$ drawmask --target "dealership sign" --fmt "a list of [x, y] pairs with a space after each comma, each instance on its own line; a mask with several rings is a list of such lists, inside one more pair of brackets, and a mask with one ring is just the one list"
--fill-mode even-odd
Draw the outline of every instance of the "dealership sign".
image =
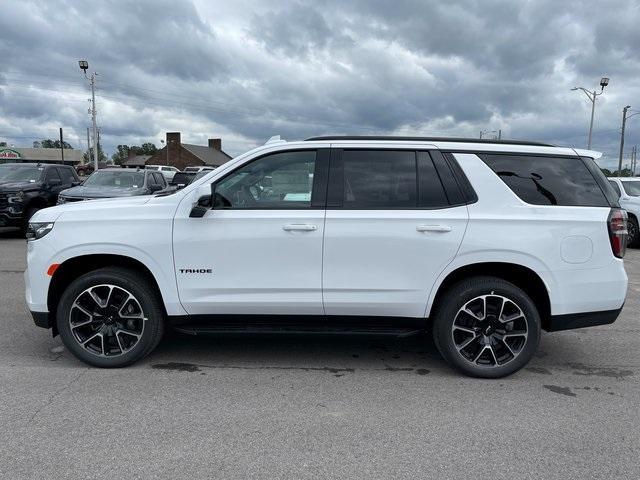
[[21, 154], [17, 151], [12, 149], [4, 148], [0, 148], [0, 159], [19, 159], [21, 158]]

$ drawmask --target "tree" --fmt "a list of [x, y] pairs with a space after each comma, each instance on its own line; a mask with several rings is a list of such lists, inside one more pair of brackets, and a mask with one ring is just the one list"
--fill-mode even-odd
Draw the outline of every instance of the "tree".
[[6, 147], [7, 145], [7, 143], [3, 141], [4, 142], [0, 142], [0, 147]]
[[[83, 159], [85, 163], [94, 161], [93, 160], [93, 147], [91, 147], [88, 151], [83, 154]], [[100, 143], [98, 143], [98, 161], [101, 162], [105, 162], [107, 161], [107, 157], [104, 153], [102, 149], [102, 147]]]
[[[33, 142], [33, 148], [53, 148], [60, 149], [61, 145], [60, 140], [43, 139], [40, 142], [36, 141]], [[74, 149], [66, 140], [63, 144], [63, 149]]]
[[605, 168], [601, 168], [601, 170], [604, 174], [604, 175], [608, 177], [612, 176], [612, 172], [609, 169]]
[[615, 171], [611, 172], [609, 176], [632, 177], [632, 172], [630, 168], [626, 167], [621, 170], [620, 175], [618, 175], [618, 170], [616, 169]]
[[148, 142], [143, 144], [140, 146], [134, 145], [130, 146], [126, 145], [118, 145], [115, 153], [111, 157], [114, 163], [120, 165], [124, 163], [128, 158], [130, 152], [135, 155], [152, 155], [156, 153], [158, 149], [153, 143]]

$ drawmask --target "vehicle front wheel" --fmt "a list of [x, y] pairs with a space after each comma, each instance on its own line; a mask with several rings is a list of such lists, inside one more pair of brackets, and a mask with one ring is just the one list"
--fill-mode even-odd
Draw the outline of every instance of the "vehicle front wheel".
[[121, 367], [129, 365], [145, 357], [158, 345], [164, 331], [164, 316], [162, 306], [156, 292], [148, 286], [149, 280], [135, 271], [122, 268], [103, 268], [86, 274], [73, 281], [62, 294], [57, 310], [57, 325], [61, 338], [67, 349], [84, 362], [97, 367]]
[[537, 349], [540, 337], [540, 319], [536, 306], [526, 293], [511, 283], [495, 277], [475, 277], [456, 284], [447, 291], [437, 307], [433, 327], [434, 340], [438, 349], [447, 362], [469, 376], [485, 378], [499, 378], [512, 374], [527, 364]]

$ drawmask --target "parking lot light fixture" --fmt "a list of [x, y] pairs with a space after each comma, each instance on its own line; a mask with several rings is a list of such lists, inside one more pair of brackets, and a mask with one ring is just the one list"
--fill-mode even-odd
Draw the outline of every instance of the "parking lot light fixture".
[[609, 83], [609, 77], [602, 77], [600, 81], [601, 90], [598, 93], [597, 90], [590, 91], [582, 87], [575, 87], [571, 89], [573, 91], [582, 90], [590, 100], [592, 104], [589, 131], [588, 136], [588, 140], [587, 149], [591, 150], [592, 136], [594, 118], [595, 106], [597, 96], [602, 94], [604, 89]]

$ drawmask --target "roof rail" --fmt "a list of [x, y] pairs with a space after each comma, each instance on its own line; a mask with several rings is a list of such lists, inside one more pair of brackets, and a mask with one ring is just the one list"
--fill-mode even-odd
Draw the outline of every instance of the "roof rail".
[[495, 144], [542, 146], [554, 147], [556, 145], [541, 142], [518, 140], [496, 140], [468, 138], [444, 137], [425, 137], [403, 136], [320, 136], [308, 138], [304, 141], [320, 141], [324, 140], [335, 141], [361, 140], [366, 141], [414, 141], [437, 142], [472, 143]]

